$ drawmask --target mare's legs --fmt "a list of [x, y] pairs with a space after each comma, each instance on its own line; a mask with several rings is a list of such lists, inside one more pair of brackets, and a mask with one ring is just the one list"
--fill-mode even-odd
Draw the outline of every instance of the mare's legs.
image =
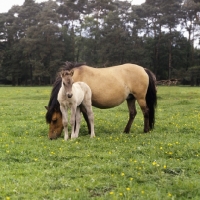
[[131, 98], [127, 100], [127, 104], [129, 111], [129, 119], [127, 124], [124, 130], [125, 133], [129, 133], [130, 131], [131, 126], [135, 117], [137, 113], [136, 109], [135, 102], [136, 101], [134, 96], [131, 97]]
[[80, 109], [83, 114], [85, 120], [87, 124], [88, 130], [89, 135], [91, 133], [91, 129], [90, 124], [87, 113], [87, 111], [83, 105], [81, 103], [80, 108]]
[[75, 125], [77, 125], [76, 122], [76, 109], [77, 109], [76, 105], [73, 105], [71, 108], [71, 115], [70, 119], [71, 129], [71, 138], [75, 138], [76, 137], [75, 134]]
[[75, 138], [77, 138], [79, 134], [81, 120], [81, 116], [80, 107], [77, 107], [76, 112], [76, 118], [75, 116], [76, 120], [76, 124], [75, 133], [74, 136], [75, 134]]
[[68, 124], [67, 113], [68, 115], [66, 108], [62, 105], [60, 105], [60, 109], [62, 113], [62, 121], [64, 129], [64, 140], [67, 140], [69, 138], [68, 133]]
[[144, 131], [145, 133], [150, 131], [149, 122], [149, 108], [147, 107], [145, 98], [143, 99], [137, 99], [138, 103], [139, 104], [141, 109], [143, 113], [144, 119]]

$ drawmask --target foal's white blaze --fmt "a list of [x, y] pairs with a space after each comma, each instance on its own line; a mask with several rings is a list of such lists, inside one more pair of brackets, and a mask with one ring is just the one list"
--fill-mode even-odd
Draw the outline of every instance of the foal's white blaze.
[[[64, 138], [66, 141], [69, 137], [68, 132], [68, 109], [71, 109], [71, 113], [70, 122], [72, 131], [71, 134], [71, 138], [77, 138], [79, 133], [81, 118], [80, 107], [78, 107], [82, 104], [85, 108], [87, 111], [88, 118], [91, 126], [91, 137], [95, 137], [94, 128], [94, 117], [92, 109], [92, 103], [91, 101], [92, 93], [90, 88], [86, 83], [82, 82], [77, 82], [73, 84], [72, 78], [73, 72], [69, 71], [71, 72], [64, 73], [66, 72], [61, 72], [62, 81], [62, 85], [59, 91], [58, 96], [57, 98], [60, 104], [60, 109], [62, 113], [62, 121], [64, 128]], [[76, 129], [75, 126], [75, 122], [76, 124]], [[72, 94], [72, 96], [70, 95], [68, 94]]]

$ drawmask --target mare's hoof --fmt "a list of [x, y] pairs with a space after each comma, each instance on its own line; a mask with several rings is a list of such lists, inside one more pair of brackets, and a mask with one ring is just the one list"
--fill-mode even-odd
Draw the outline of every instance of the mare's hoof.
[[124, 130], [125, 135], [126, 134], [129, 134], [129, 131]]

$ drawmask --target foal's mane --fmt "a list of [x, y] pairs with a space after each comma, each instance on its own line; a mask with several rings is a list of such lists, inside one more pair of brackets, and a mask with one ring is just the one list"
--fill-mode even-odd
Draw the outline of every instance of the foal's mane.
[[57, 76], [52, 89], [49, 102], [47, 108], [48, 106], [48, 109], [45, 118], [46, 116], [46, 122], [49, 123], [51, 122], [53, 113], [56, 111], [61, 113], [60, 109], [60, 105], [57, 99], [57, 96], [60, 89], [62, 80], [60, 75], [60, 71], [65, 70], [70, 70], [74, 68], [80, 67], [81, 66], [86, 64], [84, 63], [79, 63], [69, 62], [65, 62], [64, 64], [59, 70], [57, 74]]

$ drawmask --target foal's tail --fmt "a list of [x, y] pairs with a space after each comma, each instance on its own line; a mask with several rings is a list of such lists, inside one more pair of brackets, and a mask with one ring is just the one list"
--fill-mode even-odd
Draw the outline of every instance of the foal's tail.
[[145, 68], [145, 70], [149, 77], [149, 85], [147, 91], [146, 98], [146, 102], [149, 109], [149, 125], [150, 129], [153, 129], [154, 128], [155, 120], [155, 109], [157, 105], [157, 97], [156, 82], [156, 78], [154, 74], [149, 70]]

